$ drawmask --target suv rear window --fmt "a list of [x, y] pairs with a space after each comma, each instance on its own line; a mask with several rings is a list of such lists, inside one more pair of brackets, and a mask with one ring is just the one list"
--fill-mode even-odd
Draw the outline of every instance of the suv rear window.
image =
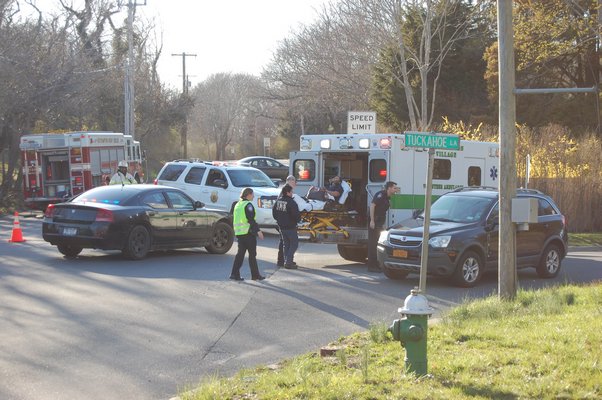
[[207, 169], [204, 167], [192, 167], [186, 176], [184, 181], [187, 183], [195, 184], [200, 185], [205, 171]]
[[172, 181], [176, 181], [185, 169], [187, 167], [184, 165], [171, 164], [166, 166], [161, 174], [158, 178], [159, 180]]

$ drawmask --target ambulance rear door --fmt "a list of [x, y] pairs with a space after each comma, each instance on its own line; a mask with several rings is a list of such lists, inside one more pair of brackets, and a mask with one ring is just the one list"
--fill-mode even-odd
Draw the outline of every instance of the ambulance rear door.
[[321, 152], [311, 151], [292, 151], [290, 155], [289, 163], [290, 167], [289, 171], [291, 175], [295, 176], [297, 182], [297, 186], [294, 191], [297, 194], [301, 196], [305, 196], [311, 186], [322, 187], [324, 183], [320, 181], [323, 175], [321, 172], [323, 168]]

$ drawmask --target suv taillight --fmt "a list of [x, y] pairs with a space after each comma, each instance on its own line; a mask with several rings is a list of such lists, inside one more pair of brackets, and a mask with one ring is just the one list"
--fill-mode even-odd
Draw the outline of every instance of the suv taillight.
[[53, 204], [49, 204], [46, 209], [44, 215], [45, 218], [52, 218], [54, 213], [55, 205]]
[[113, 212], [108, 210], [103, 209], [99, 209], [96, 215], [95, 222], [113, 222]]

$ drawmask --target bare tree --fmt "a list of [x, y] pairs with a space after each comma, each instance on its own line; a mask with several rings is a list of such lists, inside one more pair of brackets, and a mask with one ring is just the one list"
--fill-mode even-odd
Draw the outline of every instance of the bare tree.
[[215, 160], [226, 160], [226, 148], [235, 138], [239, 138], [247, 128], [245, 123], [252, 101], [251, 91], [255, 78], [249, 75], [243, 74], [219, 73], [211, 76], [193, 90], [192, 95], [195, 106], [192, 112], [190, 127], [190, 137], [202, 140], [208, 145], [215, 144]]

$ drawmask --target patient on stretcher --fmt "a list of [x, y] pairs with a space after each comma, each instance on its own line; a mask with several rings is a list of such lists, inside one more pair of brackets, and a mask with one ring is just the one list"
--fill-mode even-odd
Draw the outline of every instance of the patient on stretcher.
[[[337, 204], [344, 205], [347, 198], [352, 189], [348, 182], [344, 181], [336, 182], [337, 187], [331, 185], [330, 188], [324, 189], [316, 188], [312, 186], [309, 190], [305, 198], [307, 202], [311, 205], [312, 211], [318, 211], [328, 209], [327, 205]], [[338, 200], [334, 195], [338, 194], [339, 193]], [[330, 189], [337, 189], [335, 190], [328, 190]]]

